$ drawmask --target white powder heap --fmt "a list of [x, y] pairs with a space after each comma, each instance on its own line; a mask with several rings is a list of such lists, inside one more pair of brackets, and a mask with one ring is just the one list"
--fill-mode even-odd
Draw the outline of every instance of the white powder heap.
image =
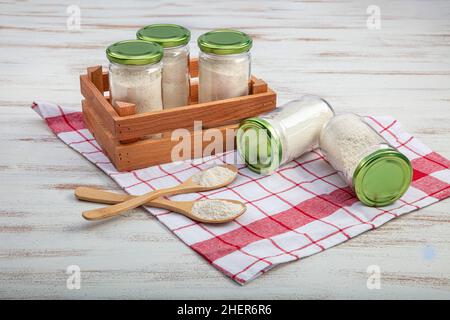
[[243, 208], [243, 205], [229, 201], [223, 200], [209, 199], [195, 202], [192, 208], [192, 213], [204, 219], [212, 220], [216, 220], [225, 219], [236, 215], [242, 212]]
[[118, 65], [110, 67], [110, 88], [113, 105], [117, 101], [133, 103], [136, 105], [136, 113], [140, 113], [152, 111], [162, 110], [162, 90], [161, 85], [162, 73], [159, 66], [132, 66]]
[[189, 60], [189, 49], [184, 46], [173, 48], [164, 48], [162, 84], [163, 98], [163, 103], [164, 109], [188, 105], [189, 95], [189, 72], [188, 68]]
[[331, 119], [321, 132], [320, 139], [320, 147], [330, 162], [337, 171], [341, 173], [349, 185], [353, 185], [352, 180], [354, 171], [363, 157], [381, 148], [387, 148], [386, 141], [358, 116], [354, 114], [341, 114]]
[[216, 166], [197, 173], [192, 176], [192, 181], [204, 187], [211, 187], [225, 183], [232, 179], [236, 176], [236, 172], [233, 171], [225, 167], [220, 166]]
[[199, 103], [225, 99], [241, 96], [248, 95], [249, 91], [248, 83], [250, 76], [250, 61], [248, 55], [243, 55], [238, 57], [234, 56], [218, 56], [210, 59], [206, 54], [204, 58], [200, 57], [199, 64]]

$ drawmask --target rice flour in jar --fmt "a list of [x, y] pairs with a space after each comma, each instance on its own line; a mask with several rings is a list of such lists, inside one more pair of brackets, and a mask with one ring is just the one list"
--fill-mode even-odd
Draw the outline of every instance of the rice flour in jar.
[[242, 122], [237, 133], [237, 146], [239, 154], [249, 168], [257, 173], [268, 174], [274, 171], [279, 167], [309, 151], [318, 147], [318, 140], [321, 129], [328, 120], [333, 117], [334, 112], [330, 105], [323, 99], [319, 97], [311, 95], [306, 95], [299, 99], [291, 101], [266, 114], [256, 117], [247, 119]]
[[344, 113], [336, 116], [329, 121], [323, 129], [320, 135], [320, 147], [325, 156], [330, 163], [354, 190], [359, 200], [368, 206], [382, 206], [390, 204], [400, 198], [406, 191], [411, 183], [412, 175], [412, 168], [408, 158], [391, 145], [359, 116], [351, 113]]
[[115, 43], [109, 46], [106, 51], [106, 55], [110, 62], [109, 67], [109, 81], [111, 100], [113, 106], [118, 101], [133, 103], [136, 107], [136, 113], [141, 113], [162, 110], [162, 97], [161, 90], [162, 68], [161, 60], [163, 55], [162, 47], [157, 44], [138, 40], [128, 40]]
[[250, 50], [252, 46], [252, 39], [246, 34], [237, 30], [225, 29], [221, 29], [208, 32], [202, 35], [198, 39], [198, 44], [201, 51], [199, 55], [199, 103], [221, 100], [241, 96], [248, 95], [249, 91], [249, 82], [251, 74], [251, 59]]
[[189, 42], [191, 34], [189, 30], [181, 26], [173, 24], [154, 24], [141, 28], [137, 33], [137, 38], [146, 41], [154, 42], [159, 44], [164, 48], [162, 81], [163, 103], [164, 109], [188, 105], [190, 92], [189, 67]]

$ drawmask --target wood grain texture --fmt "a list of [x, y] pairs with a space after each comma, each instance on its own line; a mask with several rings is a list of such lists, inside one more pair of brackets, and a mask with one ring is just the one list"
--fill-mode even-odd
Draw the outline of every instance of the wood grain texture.
[[170, 162], [174, 160], [182, 160], [200, 158], [202, 155], [207, 156], [235, 149], [236, 148], [235, 137], [239, 124], [230, 124], [232, 125], [221, 126], [207, 131], [203, 130], [187, 131], [182, 136], [191, 148], [187, 148], [190, 152], [176, 148], [176, 146], [181, 147], [179, 140], [175, 140], [176, 135], [172, 140], [172, 136], [168, 134], [158, 139], [143, 139], [137, 142], [127, 145], [121, 144], [115, 148], [118, 159], [117, 164], [118, 170], [123, 171], [144, 168], [151, 165], [156, 165]]
[[158, 111], [143, 113], [117, 119], [115, 131], [116, 135], [120, 140], [141, 137], [146, 135], [175, 130], [179, 128], [193, 129], [195, 121], [201, 121], [203, 128], [213, 128], [232, 123], [237, 123], [241, 120], [261, 114], [273, 110], [276, 105], [276, 95], [272, 90], [268, 89], [267, 91], [250, 95], [243, 97], [238, 97], [222, 100], [185, 106]]
[[91, 109], [97, 113], [102, 120], [105, 127], [111, 134], [115, 136], [116, 130], [116, 125], [115, 121], [119, 119], [119, 116], [108, 100], [104, 97], [103, 93], [96, 89], [95, 84], [90, 81], [88, 75], [80, 75], [80, 86], [81, 92], [87, 103]]
[[104, 123], [92, 110], [90, 106], [93, 104], [88, 105], [83, 98], [82, 103], [83, 119], [86, 127], [87, 127], [111, 162], [116, 163], [118, 162], [118, 156], [116, 148], [119, 144], [119, 141], [111, 135], [104, 125]]
[[[100, 206], [79, 202], [73, 198], [73, 187], [79, 185], [119, 190], [113, 181], [57, 139], [29, 107], [33, 100], [46, 100], [79, 107], [80, 100], [78, 76], [90, 65], [107, 65], [104, 48], [112, 42], [133, 37], [137, 29], [149, 23], [170, 22], [183, 24], [192, 30], [191, 52], [194, 57], [197, 53], [194, 39], [211, 28], [234, 27], [248, 32], [254, 39], [252, 72], [265, 80], [278, 94], [278, 102], [282, 103], [306, 93], [322, 95], [338, 110], [380, 115], [389, 114], [401, 121], [406, 129], [442, 155], [450, 159], [450, 4], [447, 0], [425, 1], [259, 1], [170, 1], [79, 1], [81, 12], [81, 30], [68, 30], [66, 9], [73, 1], [38, 0], [22, 2], [4, 1], [0, 2], [0, 181], [0, 298], [236, 298], [450, 298], [450, 201], [446, 200], [398, 219], [336, 247], [302, 261], [281, 266], [243, 287], [238, 286], [208, 264], [144, 211], [138, 209], [110, 221], [91, 223], [80, 218], [81, 211]], [[66, 267], [74, 264], [80, 266], [82, 273], [81, 290], [66, 289]], [[382, 270], [380, 290], [368, 290], [366, 268], [377, 264]], [[381, 10], [381, 30], [366, 29], [368, 5], [378, 5]]]
[[[116, 111], [119, 116], [122, 117], [136, 114], [136, 108], [135, 104], [126, 102], [118, 101], [117, 100], [113, 106], [112, 104], [113, 107]], [[120, 141], [122, 143], [130, 143], [135, 142], [139, 140], [139, 138], [136, 138], [132, 139], [128, 139]]]
[[103, 92], [104, 85], [103, 84], [103, 75], [102, 66], [96, 66], [92, 67], [88, 67], [87, 69], [87, 73], [88, 77], [90, 80], [100, 92]]

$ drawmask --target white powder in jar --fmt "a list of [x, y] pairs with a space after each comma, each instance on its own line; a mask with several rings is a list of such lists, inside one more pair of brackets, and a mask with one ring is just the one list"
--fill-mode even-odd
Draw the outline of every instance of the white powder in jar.
[[282, 150], [282, 159], [280, 165], [284, 164], [318, 147], [319, 136], [322, 128], [328, 120], [333, 117], [334, 112], [330, 105], [323, 99], [317, 96], [311, 95], [305, 95], [299, 99], [293, 100], [277, 108], [273, 111], [259, 117], [268, 122], [272, 128], [276, 130], [277, 135], [280, 139]]
[[204, 219], [213, 220], [219, 220], [224, 219], [235, 216], [243, 211], [243, 205], [229, 201], [224, 200], [212, 199], [195, 202], [192, 208], [192, 213], [197, 216]]
[[110, 66], [110, 76], [109, 74], [110, 89], [113, 105], [117, 101], [129, 102], [136, 104], [136, 113], [141, 113], [162, 110], [162, 91], [161, 87], [162, 79], [162, 72], [160, 63], [149, 66], [135, 66], [115, 65], [111, 63]]
[[299, 99], [291, 101], [275, 111], [274, 120], [270, 123], [277, 124], [282, 133], [283, 157], [282, 163], [285, 163], [300, 156], [301, 155], [318, 147], [318, 139], [322, 128], [327, 121], [333, 117], [334, 112], [325, 100], [313, 95], [306, 95]]
[[200, 53], [199, 68], [199, 103], [225, 99], [247, 95], [249, 94], [249, 88], [248, 84], [250, 76], [250, 59], [248, 53], [236, 55], [226, 55], [222, 56], [202, 53]]
[[299, 99], [293, 100], [281, 106], [270, 112], [254, 118], [250, 118], [241, 122], [237, 135], [237, 146], [239, 154], [246, 164], [249, 169], [261, 174], [269, 174], [273, 172], [281, 166], [305, 153], [318, 147], [319, 136], [323, 127], [334, 114], [332, 107], [323, 99], [319, 97], [311, 95], [305, 95]]
[[390, 148], [385, 140], [357, 115], [349, 113], [338, 115], [331, 119], [323, 129], [320, 136], [320, 147], [328, 160], [337, 171], [341, 173], [349, 185], [353, 186], [353, 174], [361, 159], [377, 150], [384, 148]]
[[207, 187], [211, 187], [223, 184], [232, 179], [234, 179], [237, 173], [225, 167], [220, 166], [216, 166], [197, 173], [192, 176], [192, 181], [202, 186]]
[[163, 67], [162, 85], [163, 97], [163, 103], [164, 109], [188, 105], [189, 99], [189, 71], [188, 67], [189, 63], [189, 50], [186, 46], [184, 46], [173, 48], [164, 48]]

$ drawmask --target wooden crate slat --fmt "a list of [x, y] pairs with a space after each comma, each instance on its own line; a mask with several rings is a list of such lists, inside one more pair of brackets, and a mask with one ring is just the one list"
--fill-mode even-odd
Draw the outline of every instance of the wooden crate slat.
[[[268, 91], [268, 86], [266, 82], [253, 76], [252, 76], [250, 81], [249, 82], [249, 93], [252, 94], [263, 93]], [[190, 104], [193, 104], [198, 103], [198, 78], [191, 78], [190, 81]]]
[[111, 105], [104, 96], [95, 86], [89, 79], [87, 75], [80, 75], [80, 81], [81, 93], [89, 103], [91, 108], [93, 108], [102, 120], [106, 128], [114, 135], [116, 126], [115, 122], [118, 117], [117, 114]]
[[[122, 117], [136, 114], [136, 108], [135, 104], [126, 102], [118, 101], [117, 100], [114, 106], [113, 104], [113, 107], [117, 113], [118, 115]], [[139, 140], [139, 138], [136, 138], [132, 139], [120, 140], [121, 143], [129, 143], [134, 142]]]
[[198, 58], [191, 58], [189, 61], [189, 70], [190, 76], [191, 78], [195, 78], [198, 77]]
[[104, 71], [103, 72], [103, 92], [105, 92], [109, 91], [109, 74], [107, 70], [106, 70]]
[[136, 108], [135, 104], [127, 102], [117, 101], [113, 107], [118, 114], [118, 115], [122, 117], [132, 115], [133, 115], [137, 112], [135, 112]]
[[[120, 144], [117, 148], [117, 154], [120, 170], [126, 170], [137, 169], [159, 164], [173, 161], [171, 154], [172, 150], [180, 141], [172, 141], [170, 135], [160, 139], [147, 139], [125, 146]], [[185, 160], [192, 159], [203, 156], [203, 152], [206, 147], [210, 146], [211, 141], [203, 141], [204, 130], [199, 130], [190, 134], [191, 144], [192, 148], [190, 154], [184, 154], [181, 159]], [[235, 135], [239, 124], [224, 126], [217, 128], [222, 136], [222, 152], [229, 150], [235, 149]]]
[[103, 125], [101, 119], [93, 111], [86, 100], [82, 100], [82, 104], [83, 116], [85, 123], [86, 127], [89, 129], [104, 152], [110, 159], [115, 165], [117, 163], [116, 152], [116, 148], [118, 143], [114, 137], [110, 133]]
[[252, 94], [256, 94], [260, 93], [267, 92], [268, 88], [268, 86], [266, 82], [253, 76], [252, 75], [250, 93]]
[[190, 81], [190, 105], [198, 103], [198, 78], [191, 78]]
[[103, 77], [102, 66], [93, 66], [95, 67], [91, 67], [87, 68], [87, 73], [88, 77], [95, 86], [100, 92], [104, 92], [103, 89], [104, 88], [103, 83]]
[[276, 94], [271, 90], [267, 90], [269, 92], [247, 96], [252, 98], [244, 99], [240, 97], [188, 106], [174, 108], [161, 111], [145, 113], [117, 119], [115, 128], [116, 136], [119, 140], [134, 138], [156, 133], [174, 130], [178, 128], [192, 128], [195, 121], [201, 120], [205, 128], [210, 128], [233, 122], [237, 122], [243, 119], [261, 114], [273, 110], [276, 105]]

